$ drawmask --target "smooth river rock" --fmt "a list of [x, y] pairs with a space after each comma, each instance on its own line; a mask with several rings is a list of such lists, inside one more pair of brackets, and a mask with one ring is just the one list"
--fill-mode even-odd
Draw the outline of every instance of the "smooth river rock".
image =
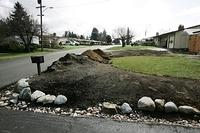
[[54, 103], [54, 104], [59, 105], [65, 104], [67, 102], [67, 98], [63, 95], [58, 95], [55, 100]]
[[155, 104], [153, 100], [149, 97], [141, 97], [143, 98], [139, 99], [138, 104], [138, 109], [140, 110], [147, 111], [151, 111], [151, 112], [155, 110]]
[[167, 102], [165, 105], [165, 112], [168, 113], [174, 113], [178, 112], [178, 109], [175, 103], [171, 102]]
[[45, 96], [45, 93], [41, 91], [37, 90], [31, 95], [31, 101], [34, 101], [43, 96]]

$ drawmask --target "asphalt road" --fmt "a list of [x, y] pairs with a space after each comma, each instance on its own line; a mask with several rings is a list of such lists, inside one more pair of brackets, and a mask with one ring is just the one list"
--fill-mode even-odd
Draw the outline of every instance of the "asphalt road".
[[[5, 61], [0, 61], [0, 88], [4, 86], [8, 85], [15, 82], [20, 79], [26, 77], [33, 76], [31, 75], [37, 74], [37, 69], [36, 64], [32, 64], [31, 61], [30, 57], [25, 57], [23, 58], [19, 58], [11, 60]], [[99, 48], [103, 50], [107, 49], [114, 46], [92, 46], [90, 47], [77, 49], [73, 50], [58, 52], [51, 53], [44, 55], [45, 61], [45, 63], [41, 64], [42, 70], [43, 71], [47, 69], [47, 66], [51, 65], [52, 63], [61, 57], [69, 53], [81, 54], [83, 52], [88, 49], [94, 49]]]
[[65, 117], [47, 114], [28, 112], [12, 111], [4, 109], [0, 109], [0, 133], [199, 133], [200, 129], [194, 128], [187, 128], [178, 126], [156, 125], [137, 123], [121, 122], [113, 121], [108, 119], [92, 118], [79, 118]]

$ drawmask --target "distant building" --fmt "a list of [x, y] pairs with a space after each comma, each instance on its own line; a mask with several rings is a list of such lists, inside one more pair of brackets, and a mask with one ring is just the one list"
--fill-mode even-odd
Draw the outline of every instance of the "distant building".
[[60, 44], [65, 45], [68, 41], [69, 43], [69, 37], [59, 37], [57, 41], [59, 45]]
[[157, 33], [157, 36], [153, 37], [154, 41], [156, 46], [164, 48], [173, 49], [187, 49], [191, 52], [196, 52], [200, 51], [200, 25], [195, 25], [197, 26], [194, 26], [179, 30], [166, 33], [159, 35]]
[[[7, 38], [13, 39], [19, 43], [21, 44], [25, 44], [24, 43], [20, 37], [18, 36], [11, 36]], [[39, 37], [35, 36], [33, 36], [31, 43], [34, 44], [39, 45]], [[24, 38], [26, 39], [26, 37]], [[26, 40], [26, 41], [27, 41], [28, 40]]]
[[39, 45], [39, 37], [37, 36], [33, 36], [32, 41], [31, 43]]
[[121, 46], [122, 42], [120, 38], [117, 38], [113, 40], [112, 43], [118, 45], [116, 44], [120, 44]]

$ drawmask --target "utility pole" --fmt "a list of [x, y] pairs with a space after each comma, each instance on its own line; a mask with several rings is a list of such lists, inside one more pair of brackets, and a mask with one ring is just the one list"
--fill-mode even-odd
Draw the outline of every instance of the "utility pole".
[[46, 7], [44, 6], [42, 6], [42, 0], [36, 0], [39, 2], [37, 3], [41, 5], [40, 6], [35, 8], [40, 8], [40, 15], [37, 16], [40, 16], [40, 24], [41, 32], [40, 39], [41, 51], [43, 51], [43, 21], [42, 17], [44, 16], [43, 13], [42, 9]]
[[42, 10], [42, 0], [41, 0], [40, 7], [40, 18], [41, 22], [40, 20], [41, 24], [41, 50], [43, 53], [43, 25], [42, 21], [43, 23], [42, 18], [43, 17]]

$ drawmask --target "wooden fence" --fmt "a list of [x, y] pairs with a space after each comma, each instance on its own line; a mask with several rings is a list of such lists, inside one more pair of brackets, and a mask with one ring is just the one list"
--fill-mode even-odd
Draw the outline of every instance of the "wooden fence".
[[200, 51], [200, 35], [192, 35], [191, 37], [190, 35], [189, 44], [189, 52], [194, 53], [199, 53]]

